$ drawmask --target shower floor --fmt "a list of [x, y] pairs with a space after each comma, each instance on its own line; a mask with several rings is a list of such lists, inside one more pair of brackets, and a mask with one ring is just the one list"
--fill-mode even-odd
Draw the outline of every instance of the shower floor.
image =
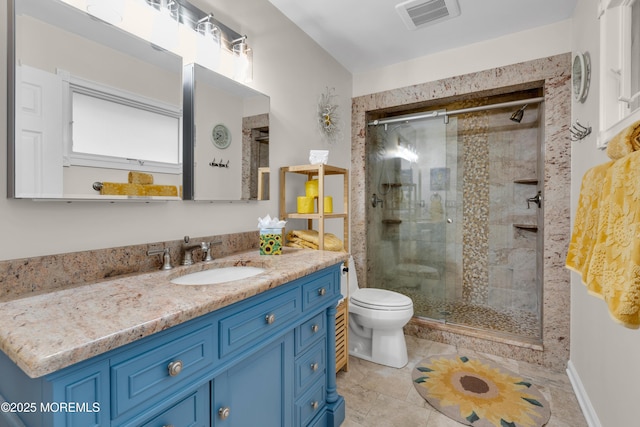
[[436, 320], [443, 320], [447, 323], [512, 335], [525, 338], [540, 339], [539, 317], [529, 311], [509, 309], [499, 310], [491, 307], [470, 304], [462, 301], [453, 301], [435, 300], [428, 298], [416, 288], [393, 288], [394, 291], [407, 295], [413, 300], [415, 316]]

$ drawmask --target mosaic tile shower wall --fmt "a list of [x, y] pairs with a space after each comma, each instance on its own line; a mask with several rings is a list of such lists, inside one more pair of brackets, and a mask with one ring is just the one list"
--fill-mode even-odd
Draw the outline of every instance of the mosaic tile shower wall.
[[488, 282], [489, 218], [489, 202], [490, 198], [489, 175], [490, 170], [488, 137], [489, 133], [488, 113], [484, 111], [478, 113], [466, 114], [459, 118], [459, 128], [458, 139], [462, 146], [463, 192], [463, 264], [462, 268], [463, 274], [462, 295], [464, 302], [482, 305], [488, 303]]

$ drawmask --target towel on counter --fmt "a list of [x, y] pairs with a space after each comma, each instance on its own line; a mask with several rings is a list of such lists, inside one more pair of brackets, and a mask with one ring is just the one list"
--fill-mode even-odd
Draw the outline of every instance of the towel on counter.
[[128, 174], [128, 183], [135, 184], [150, 185], [154, 183], [154, 179], [152, 174], [145, 173], [141, 172], [131, 171]]
[[566, 266], [580, 275], [589, 292], [604, 299], [613, 319], [630, 328], [640, 328], [640, 151], [635, 151], [621, 159], [597, 166], [588, 171], [583, 179], [574, 226], [567, 259]]
[[[287, 241], [286, 245], [290, 247], [302, 248], [319, 249], [319, 233], [315, 230], [292, 230], [286, 235]], [[324, 250], [344, 252], [343, 242], [336, 236], [330, 233], [324, 233]]]
[[610, 159], [616, 160], [620, 159], [635, 151], [640, 150], [640, 121], [637, 121], [620, 132], [607, 143], [606, 153]]

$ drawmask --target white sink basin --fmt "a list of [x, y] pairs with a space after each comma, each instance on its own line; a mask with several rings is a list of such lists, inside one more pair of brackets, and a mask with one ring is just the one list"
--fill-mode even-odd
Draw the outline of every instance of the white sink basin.
[[230, 267], [223, 267], [210, 269], [181, 276], [171, 280], [171, 283], [181, 285], [209, 285], [238, 280], [248, 278], [260, 274], [266, 270], [263, 268], [247, 266], [232, 266]]

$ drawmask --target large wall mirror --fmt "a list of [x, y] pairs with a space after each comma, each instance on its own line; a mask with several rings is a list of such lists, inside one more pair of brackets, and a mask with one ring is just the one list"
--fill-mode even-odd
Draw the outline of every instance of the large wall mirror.
[[184, 81], [184, 156], [185, 162], [184, 199], [206, 201], [269, 200], [269, 117], [270, 99], [266, 95], [197, 64], [184, 65], [183, 75]]
[[182, 140], [182, 58], [120, 29], [92, 17], [83, 11], [56, 0], [9, 0], [9, 100], [14, 102], [15, 108], [9, 108], [8, 197], [20, 198], [77, 200], [81, 199], [100, 200], [144, 199], [181, 200], [183, 179]]

